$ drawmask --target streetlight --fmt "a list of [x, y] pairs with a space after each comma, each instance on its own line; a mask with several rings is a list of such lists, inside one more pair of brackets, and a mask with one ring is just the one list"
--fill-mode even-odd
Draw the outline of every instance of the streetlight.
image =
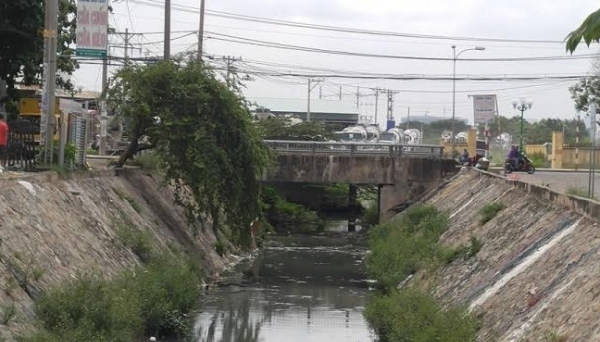
[[523, 128], [524, 114], [525, 110], [530, 109], [532, 108], [533, 102], [531, 99], [527, 99], [521, 98], [518, 100], [513, 100], [512, 102], [513, 108], [518, 110], [521, 111], [520, 137], [520, 144], [519, 148], [522, 153], [523, 151]]
[[452, 44], [451, 48], [453, 49], [453, 90], [452, 117], [451, 127], [452, 147], [451, 151], [452, 155], [454, 154], [455, 144], [455, 120], [456, 88], [456, 63], [459, 56], [463, 53], [469, 51], [484, 51], [485, 47], [478, 46], [471, 48], [465, 49], [456, 54], [456, 46]]

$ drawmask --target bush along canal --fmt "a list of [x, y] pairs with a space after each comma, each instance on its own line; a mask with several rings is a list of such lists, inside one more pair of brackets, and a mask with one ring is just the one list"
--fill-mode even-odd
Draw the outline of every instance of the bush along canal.
[[447, 342], [464, 342], [475, 341], [479, 323], [476, 317], [463, 308], [448, 306], [438, 302], [433, 295], [436, 269], [455, 260], [472, 258], [479, 250], [482, 244], [474, 237], [468, 245], [458, 248], [447, 248], [438, 243], [440, 237], [448, 228], [448, 217], [431, 206], [417, 206], [409, 209], [393, 220], [375, 227], [369, 232], [370, 253], [367, 257], [368, 274], [377, 282], [377, 290], [370, 298], [366, 307], [365, 317], [380, 342], [430, 341]]
[[219, 341], [226, 342], [296, 342], [365, 342], [372, 341], [363, 313], [368, 295], [366, 272], [363, 261], [366, 250], [366, 242], [360, 246], [360, 238], [345, 236], [297, 236], [271, 237], [251, 264], [239, 265], [227, 275], [202, 300], [201, 310], [194, 327], [197, 342]]

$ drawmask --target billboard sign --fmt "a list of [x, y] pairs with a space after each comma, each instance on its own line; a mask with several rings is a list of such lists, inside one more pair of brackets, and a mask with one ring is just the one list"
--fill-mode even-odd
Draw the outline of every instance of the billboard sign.
[[108, 34], [108, 0], [77, 0], [77, 20], [76, 43], [76, 56], [104, 58], [107, 56]]
[[483, 125], [488, 124], [493, 122], [497, 111], [496, 104], [496, 95], [473, 95], [474, 111], [474, 123]]

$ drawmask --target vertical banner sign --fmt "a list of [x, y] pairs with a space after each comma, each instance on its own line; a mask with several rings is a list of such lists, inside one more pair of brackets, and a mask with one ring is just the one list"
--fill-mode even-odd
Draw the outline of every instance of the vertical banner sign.
[[494, 120], [496, 112], [496, 95], [473, 95], [474, 111], [474, 124], [479, 125], [491, 124]]
[[77, 20], [76, 43], [76, 56], [89, 57], [106, 58], [107, 54], [108, 32], [108, 0], [77, 0]]

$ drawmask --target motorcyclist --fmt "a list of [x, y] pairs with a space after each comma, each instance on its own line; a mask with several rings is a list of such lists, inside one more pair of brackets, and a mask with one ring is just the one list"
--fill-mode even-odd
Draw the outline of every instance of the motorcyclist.
[[467, 149], [465, 148], [462, 154], [460, 160], [462, 165], [469, 162], [469, 154]]
[[514, 168], [518, 168], [520, 158], [520, 154], [518, 150], [516, 145], [512, 145], [507, 157], [507, 158], [513, 166]]

